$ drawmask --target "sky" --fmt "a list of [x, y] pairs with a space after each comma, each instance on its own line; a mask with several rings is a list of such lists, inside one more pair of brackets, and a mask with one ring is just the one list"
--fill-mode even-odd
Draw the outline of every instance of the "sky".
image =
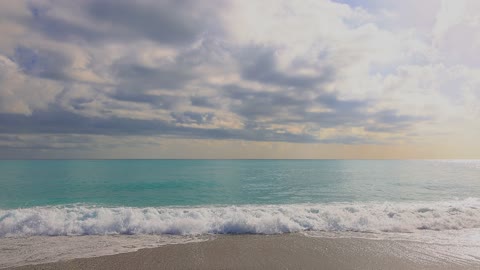
[[49, 158], [333, 158], [337, 159], [454, 158], [480, 158], [480, 0], [426, 0], [422, 1], [298, 0], [208, 0], [70, 1], [64, 0], [6, 1], [0, 3], [0, 159]]

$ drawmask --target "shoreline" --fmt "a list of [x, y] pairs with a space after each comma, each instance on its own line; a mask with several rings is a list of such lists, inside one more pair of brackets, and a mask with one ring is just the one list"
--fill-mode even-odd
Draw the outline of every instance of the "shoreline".
[[48, 269], [220, 269], [366, 269], [480, 269], [480, 260], [471, 260], [454, 256], [448, 251], [456, 246], [438, 245], [432, 249], [432, 244], [399, 240], [380, 240], [356, 238], [343, 238], [309, 237], [297, 233], [276, 235], [219, 235], [211, 240], [200, 242], [177, 244], [170, 244], [158, 247], [141, 249], [137, 251], [104, 256], [74, 259], [49, 263], [6, 268], [19, 270]]

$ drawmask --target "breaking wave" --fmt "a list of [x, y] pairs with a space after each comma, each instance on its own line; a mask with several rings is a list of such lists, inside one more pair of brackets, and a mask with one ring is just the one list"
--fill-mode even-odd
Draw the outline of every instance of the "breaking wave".
[[18, 236], [47, 235], [51, 236], [68, 235], [146, 234], [200, 235], [205, 234], [273, 234], [306, 231], [314, 231], [388, 232], [413, 232], [421, 230], [457, 230], [473, 228], [480, 228], [480, 198], [470, 198], [465, 200], [442, 202], [407, 203], [405, 202], [310, 204], [277, 205], [210, 206], [206, 207], [151, 207], [143, 208], [121, 207], [103, 207], [83, 205], [54, 206], [4, 210], [0, 210], [0, 237]]

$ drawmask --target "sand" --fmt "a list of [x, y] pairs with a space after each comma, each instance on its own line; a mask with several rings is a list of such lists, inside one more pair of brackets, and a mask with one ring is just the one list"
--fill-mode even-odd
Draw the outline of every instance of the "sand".
[[220, 236], [213, 240], [195, 243], [168, 245], [155, 248], [144, 249], [134, 252], [90, 258], [76, 259], [45, 264], [21, 266], [13, 269], [128, 269], [480, 269], [480, 261], [448, 256], [448, 252], [422, 252], [430, 249], [428, 244], [412, 243], [405, 241], [377, 240], [354, 238], [316, 238], [295, 234], [283, 235], [236, 235]]

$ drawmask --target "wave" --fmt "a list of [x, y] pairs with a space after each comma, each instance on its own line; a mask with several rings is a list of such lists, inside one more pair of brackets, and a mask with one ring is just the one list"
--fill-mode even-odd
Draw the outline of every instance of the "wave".
[[273, 234], [304, 231], [351, 232], [415, 232], [421, 230], [458, 230], [472, 228], [480, 228], [480, 198], [470, 198], [464, 200], [444, 202], [428, 202], [416, 203], [396, 202], [374, 203], [299, 204], [291, 205], [256, 205], [234, 206], [187, 207], [151, 207], [143, 208], [121, 207], [102, 207], [83, 205], [37, 207], [20, 209], [0, 210], [0, 237], [44, 235], [52, 236], [69, 235], [148, 234], [196, 235], [207, 234]]

